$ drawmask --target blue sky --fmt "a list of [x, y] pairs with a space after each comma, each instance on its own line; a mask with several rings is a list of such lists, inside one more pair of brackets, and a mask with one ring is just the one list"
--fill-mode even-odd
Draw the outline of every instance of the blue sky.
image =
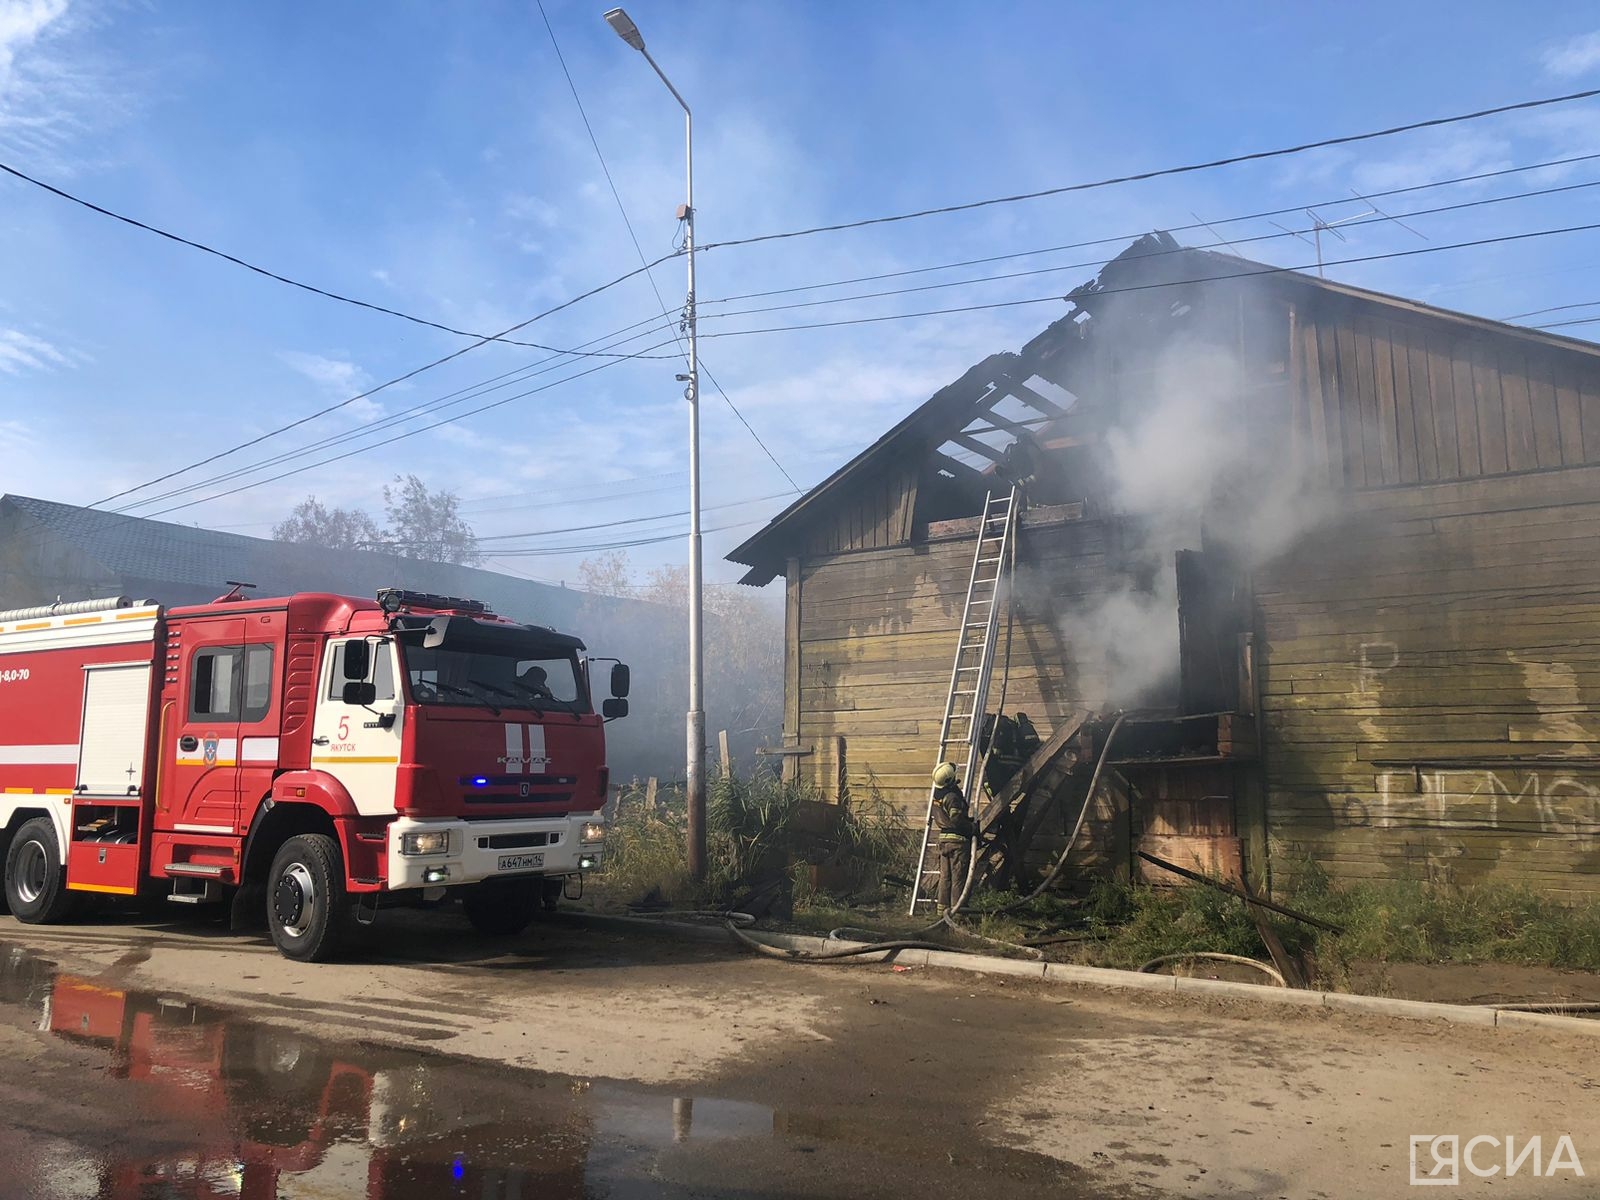
[[[534, 3], [302, 5], [0, 0], [0, 160], [105, 205], [306, 281], [472, 331], [500, 329], [639, 265]], [[1262, 149], [1600, 85], [1600, 15], [1574, 4], [1346, 4], [1335, 10], [1280, 4], [634, 3], [628, 5], [652, 51], [696, 110], [699, 237], [708, 242], [1035, 189]], [[307, 295], [97, 216], [13, 180], [0, 180], [0, 489], [88, 504], [295, 419], [468, 344], [463, 339]], [[705, 363], [796, 481], [812, 485], [979, 357], [1019, 345], [1066, 309], [1058, 304], [759, 336], [713, 336], [747, 328], [1065, 293], [1094, 269], [750, 317], [717, 319], [722, 297], [1165, 228], [1468, 174], [1600, 152], [1600, 104], [1590, 101], [1262, 163], [871, 229], [705, 253], [700, 262]], [[684, 526], [674, 515], [596, 531], [550, 532], [683, 510], [686, 417], [671, 359], [632, 360], [379, 449], [367, 444], [610, 360], [560, 360], [521, 386], [379, 432], [371, 425], [536, 362], [541, 352], [495, 344], [132, 500], [319, 443], [318, 453], [131, 510], [145, 515], [203, 498], [165, 518], [262, 535], [304, 495], [379, 511], [381, 483], [401, 471], [457, 491], [492, 547], [539, 551], [666, 535]], [[601, 22], [604, 4], [546, 0], [546, 9], [646, 255], [671, 251], [682, 193], [681, 116], [646, 64]], [[1331, 277], [1493, 317], [1600, 299], [1600, 231], [1331, 268]], [[708, 386], [702, 416], [707, 528], [710, 575], [737, 575], [719, 556], [783, 504], [788, 483]], [[1356, 227], [1330, 259], [1600, 221], [1600, 187], [1411, 220], [1430, 243], [1390, 224]], [[521, 337], [564, 348], [590, 342], [661, 311], [642, 276], [526, 329]], [[1599, 160], [1381, 201], [1393, 213], [1600, 179]], [[580, 551], [497, 556], [489, 565], [545, 579], [576, 579]], [[1309, 262], [1310, 248], [1285, 238], [1248, 244], [1247, 255], [1286, 266]], [[204, 498], [350, 449], [355, 456], [217, 499]], [[1077, 250], [1007, 263], [1008, 270], [1090, 263], [1097, 251]], [[637, 569], [681, 558], [679, 540], [632, 549]], [[682, 263], [654, 272], [668, 308], [682, 303]], [[1256, 221], [1217, 226], [1229, 240], [1278, 232]], [[1354, 202], [1321, 209], [1330, 221], [1361, 210]], [[985, 273], [970, 269], [918, 278], [931, 283]], [[1600, 315], [1600, 305], [1535, 320]]]

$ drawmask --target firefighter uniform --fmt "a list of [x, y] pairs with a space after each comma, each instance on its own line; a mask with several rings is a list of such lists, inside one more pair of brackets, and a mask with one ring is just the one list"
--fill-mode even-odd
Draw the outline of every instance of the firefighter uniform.
[[973, 831], [968, 802], [957, 782], [957, 774], [953, 765], [944, 762], [934, 772], [933, 818], [938, 840], [939, 880], [936, 904], [941, 912], [947, 911], [960, 896], [967, 875], [969, 846]]

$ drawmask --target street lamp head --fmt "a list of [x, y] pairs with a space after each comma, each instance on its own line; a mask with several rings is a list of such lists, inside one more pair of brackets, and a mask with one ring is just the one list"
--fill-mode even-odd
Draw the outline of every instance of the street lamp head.
[[619, 7], [606, 11], [603, 17], [621, 39], [633, 48], [642, 52], [645, 48], [644, 40], [637, 26], [624, 10]]

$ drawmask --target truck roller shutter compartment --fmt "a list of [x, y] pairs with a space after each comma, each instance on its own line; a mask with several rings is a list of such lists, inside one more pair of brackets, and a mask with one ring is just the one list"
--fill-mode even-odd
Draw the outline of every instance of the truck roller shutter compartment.
[[148, 736], [147, 725], [150, 696], [150, 666], [146, 664], [94, 666], [85, 669], [85, 700], [77, 784], [81, 794], [122, 797], [143, 786], [143, 774]]

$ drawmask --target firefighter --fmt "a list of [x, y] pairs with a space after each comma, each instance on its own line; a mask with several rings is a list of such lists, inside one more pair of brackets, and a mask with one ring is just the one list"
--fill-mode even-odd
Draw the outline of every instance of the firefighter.
[[934, 786], [933, 817], [938, 839], [939, 881], [937, 896], [937, 906], [940, 913], [945, 913], [960, 896], [967, 874], [969, 846], [973, 831], [968, 802], [957, 781], [957, 770], [953, 764], [941, 763], [931, 775]]
[[517, 682], [536, 700], [554, 701], [555, 697], [548, 686], [548, 673], [544, 668], [536, 664], [530, 664], [518, 675]]

